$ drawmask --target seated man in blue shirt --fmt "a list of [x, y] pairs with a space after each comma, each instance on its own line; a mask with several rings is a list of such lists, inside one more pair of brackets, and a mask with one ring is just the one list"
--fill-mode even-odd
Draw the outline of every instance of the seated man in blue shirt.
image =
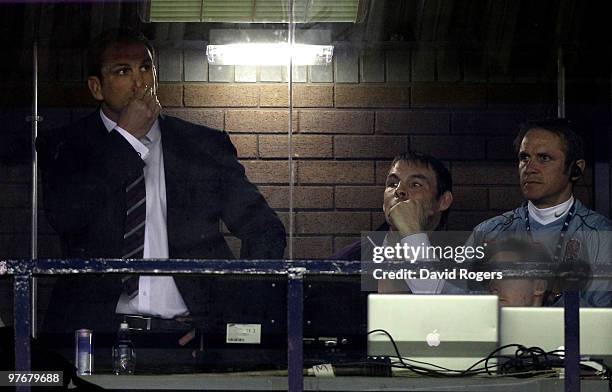
[[[585, 261], [591, 264], [610, 263], [612, 244], [609, 233], [612, 228], [612, 222], [605, 217], [589, 209], [574, 197], [573, 191], [575, 183], [582, 177], [585, 167], [584, 144], [582, 138], [573, 131], [569, 122], [562, 119], [531, 121], [522, 125], [514, 144], [517, 154], [521, 190], [526, 201], [519, 207], [483, 222], [474, 229], [471, 240], [476, 244], [490, 243], [510, 233], [516, 236], [523, 236], [527, 240], [539, 242], [546, 246], [554, 262]], [[595, 280], [582, 292], [582, 298], [589, 306], [612, 306], [612, 285], [610, 280]]]

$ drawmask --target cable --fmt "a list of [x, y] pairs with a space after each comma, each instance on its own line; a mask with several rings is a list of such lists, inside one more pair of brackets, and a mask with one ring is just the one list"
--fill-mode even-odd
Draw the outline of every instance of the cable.
[[[390, 333], [382, 329], [377, 329], [368, 332], [368, 335], [375, 333], [382, 333], [387, 336], [392, 346], [401, 366], [396, 363], [393, 367], [408, 369], [418, 374], [426, 375], [434, 377], [446, 377], [469, 376], [485, 372], [490, 374], [488, 364], [483, 368], [478, 368], [474, 369], [475, 366], [484, 361], [484, 359], [477, 362], [466, 370], [456, 370], [447, 368], [433, 364], [403, 357], [398, 348], [396, 343]], [[430, 368], [427, 368], [410, 364], [405, 361], [417, 363], [429, 366]], [[431, 369], [432, 367], [440, 370]]]
[[[375, 333], [383, 333], [389, 339], [398, 360], [390, 363], [393, 368], [409, 370], [417, 374], [435, 377], [465, 377], [485, 374], [489, 376], [503, 377], [510, 376], [522, 378], [540, 375], [547, 375], [558, 374], [552, 369], [564, 366], [564, 350], [555, 350], [548, 352], [539, 347], [528, 347], [518, 344], [510, 344], [499, 347], [483, 358], [464, 370], [449, 369], [441, 366], [408, 358], [402, 356], [396, 343], [390, 333], [382, 329], [368, 331], [368, 335]], [[610, 368], [602, 363], [604, 369], [603, 378], [608, 379], [609, 392], [612, 392], [612, 380]], [[501, 351], [515, 347], [516, 349], [513, 354], [501, 354]], [[490, 369], [497, 369], [499, 374], [492, 373]], [[411, 364], [410, 362], [429, 366], [425, 367]], [[489, 363], [494, 359], [499, 361], [494, 364]], [[477, 366], [483, 362], [485, 366]]]

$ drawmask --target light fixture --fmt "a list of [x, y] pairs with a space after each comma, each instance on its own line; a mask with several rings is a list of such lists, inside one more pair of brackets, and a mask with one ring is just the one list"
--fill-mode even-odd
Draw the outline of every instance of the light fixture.
[[294, 65], [325, 65], [331, 63], [333, 54], [333, 45], [318, 45], [279, 43], [234, 43], [236, 44], [214, 45], [208, 45], [206, 51], [208, 62], [213, 65], [288, 65], [291, 58]]

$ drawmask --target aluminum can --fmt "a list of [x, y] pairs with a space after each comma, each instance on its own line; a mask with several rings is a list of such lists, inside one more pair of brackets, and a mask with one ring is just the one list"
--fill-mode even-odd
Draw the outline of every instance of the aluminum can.
[[75, 331], [75, 366], [77, 369], [77, 375], [89, 375], [93, 374], [93, 364], [94, 360], [93, 355], [93, 331], [88, 329], [80, 329]]

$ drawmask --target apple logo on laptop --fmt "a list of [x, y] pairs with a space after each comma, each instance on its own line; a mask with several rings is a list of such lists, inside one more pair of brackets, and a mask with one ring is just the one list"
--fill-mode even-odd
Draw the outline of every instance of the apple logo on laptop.
[[436, 347], [440, 345], [440, 335], [437, 331], [437, 329], [430, 333], [426, 336], [426, 340], [427, 344], [431, 347]]

